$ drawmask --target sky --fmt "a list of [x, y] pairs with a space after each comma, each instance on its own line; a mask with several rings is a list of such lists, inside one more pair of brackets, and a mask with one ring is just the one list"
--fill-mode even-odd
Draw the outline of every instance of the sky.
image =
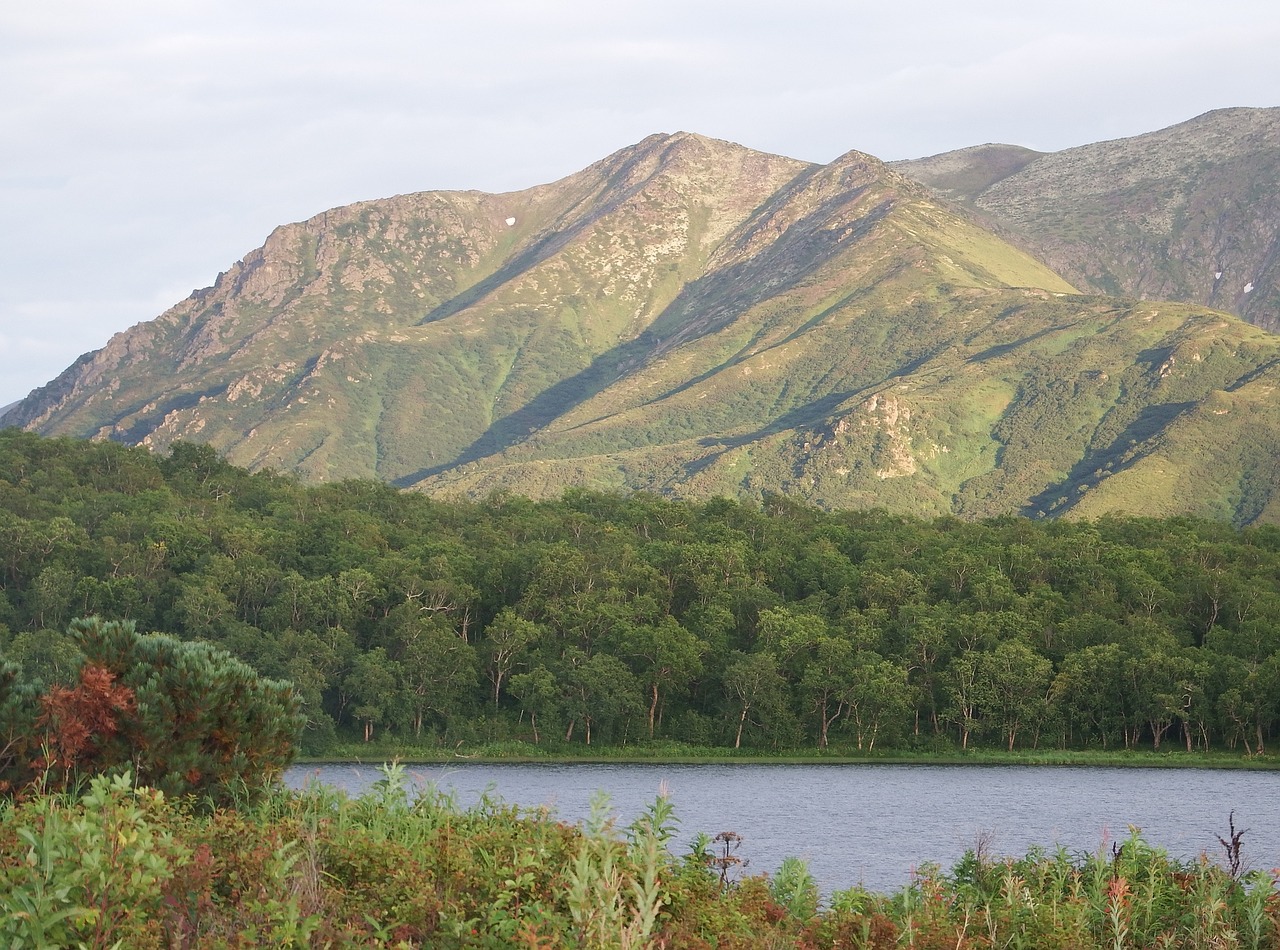
[[1003, 0], [865, 2], [861, 0], [362, 0], [42, 0], [0, 5], [0, 408], [21, 398], [121, 330], [154, 318], [261, 244], [274, 227], [355, 201], [439, 189], [516, 190], [563, 177], [654, 132], [692, 131], [790, 157], [825, 163], [854, 148], [890, 161], [1002, 141], [1047, 151], [1153, 131], [1223, 106], [1280, 106], [1280, 8], [1271, 0], [1075, 0], [1071, 3]]

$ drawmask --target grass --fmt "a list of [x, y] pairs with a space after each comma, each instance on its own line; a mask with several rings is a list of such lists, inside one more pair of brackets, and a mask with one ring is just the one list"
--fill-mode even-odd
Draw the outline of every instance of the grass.
[[336, 762], [377, 763], [394, 760], [412, 764], [468, 761], [489, 762], [721, 764], [945, 765], [1042, 766], [1280, 770], [1280, 755], [1245, 756], [1231, 752], [1200, 752], [1133, 750], [1030, 750], [1010, 752], [999, 749], [939, 752], [878, 751], [871, 755], [837, 749], [828, 752], [785, 750], [773, 753], [702, 747], [671, 741], [621, 746], [572, 746], [562, 743], [536, 745], [516, 740], [437, 749], [381, 743], [336, 745], [324, 751], [297, 758], [298, 765]]

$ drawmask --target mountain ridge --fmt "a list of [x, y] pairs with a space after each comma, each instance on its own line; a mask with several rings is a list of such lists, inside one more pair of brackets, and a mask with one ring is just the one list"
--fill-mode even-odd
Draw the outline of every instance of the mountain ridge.
[[[430, 492], [557, 494], [569, 485], [685, 496], [790, 494], [831, 508], [876, 505], [922, 513], [1065, 515], [1165, 505], [1242, 522], [1276, 519], [1277, 485], [1260, 450], [1280, 427], [1271, 393], [1280, 340], [1203, 305], [1099, 296], [1089, 283], [1066, 280], [1031, 253], [1029, 238], [983, 196], [1041, 166], [1062, 177], [1060, 154], [989, 145], [935, 157], [932, 166], [890, 165], [855, 150], [821, 166], [686, 132], [654, 134], [557, 181], [495, 196], [478, 191], [422, 192], [347, 205], [274, 230], [261, 247], [159, 317], [118, 334], [0, 418], [37, 431], [165, 448], [178, 440], [206, 441], [238, 465], [292, 471], [311, 481], [369, 476]], [[1213, 458], [1195, 489], [1177, 472]]]
[[1269, 330], [1280, 330], [1280, 140], [1280, 109], [1233, 108], [1214, 110], [1162, 130], [1031, 156], [1021, 164], [1007, 160], [1013, 146], [985, 146], [892, 164], [936, 188], [942, 194], [972, 208], [1007, 237], [1041, 258], [1082, 289], [1115, 295], [1192, 302], [1231, 312]]

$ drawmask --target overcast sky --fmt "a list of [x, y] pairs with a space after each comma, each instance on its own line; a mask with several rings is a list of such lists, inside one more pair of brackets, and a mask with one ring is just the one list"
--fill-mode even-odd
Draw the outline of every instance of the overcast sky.
[[1280, 106], [1280, 14], [1273, 0], [1124, 0], [919, 2], [915, 0], [732, 0], [363, 0], [43, 0], [0, 5], [0, 407], [18, 399], [121, 330], [156, 316], [262, 243], [272, 228], [352, 201], [434, 189], [514, 190], [563, 177], [653, 132], [691, 131], [821, 163], [855, 148], [885, 159], [917, 157], [993, 140], [1049, 150], [1156, 130], [1222, 106]]

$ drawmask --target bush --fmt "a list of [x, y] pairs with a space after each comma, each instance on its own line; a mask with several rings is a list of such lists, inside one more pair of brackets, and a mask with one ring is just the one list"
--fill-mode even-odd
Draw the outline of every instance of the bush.
[[262, 678], [247, 665], [208, 644], [182, 641], [163, 634], [139, 635], [130, 622], [109, 622], [94, 618], [72, 621], [71, 630], [89, 665], [106, 670], [134, 694], [135, 707], [119, 711], [118, 740], [113, 747], [118, 759], [100, 763], [102, 768], [134, 767], [138, 782], [172, 794], [199, 793], [216, 802], [228, 802], [274, 781], [292, 761], [303, 723], [298, 700], [290, 683]]
[[23, 681], [21, 667], [0, 658], [0, 792], [19, 793], [37, 783], [45, 790], [72, 789], [96, 775], [132, 773], [139, 783], [173, 795], [195, 793], [218, 805], [245, 798], [275, 781], [292, 760], [303, 723], [299, 702], [291, 684], [262, 678], [246, 664], [207, 644], [180, 641], [164, 634], [139, 635], [133, 624], [91, 618], [72, 621], [70, 632], [83, 658], [75, 686], [53, 685], [41, 694], [35, 684]]

